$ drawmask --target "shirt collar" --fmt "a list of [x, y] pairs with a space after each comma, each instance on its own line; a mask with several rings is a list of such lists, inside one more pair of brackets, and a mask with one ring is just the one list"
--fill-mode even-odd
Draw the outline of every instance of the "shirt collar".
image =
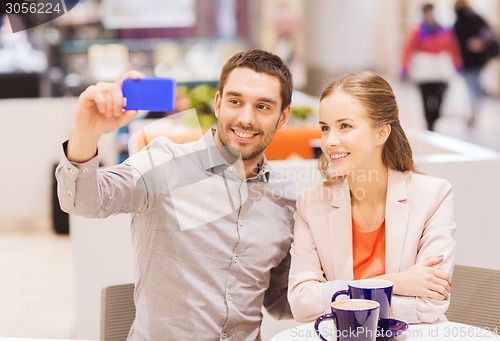
[[263, 155], [263, 159], [261, 163], [259, 165], [259, 170], [258, 174], [254, 177], [251, 179], [257, 179], [258, 181], [269, 182], [271, 169], [267, 161], [267, 159], [265, 155]]
[[426, 37], [431, 36], [443, 30], [443, 27], [438, 24], [434, 25], [430, 25], [425, 22], [423, 22], [421, 26], [421, 30], [420, 34], [422, 37]]
[[[212, 171], [213, 173], [217, 173], [221, 171], [226, 169], [231, 164], [226, 161], [220, 152], [215, 143], [214, 138], [215, 129], [209, 129], [198, 141], [199, 149], [206, 149], [207, 153], [200, 153], [201, 162], [203, 167], [206, 171]], [[268, 182], [270, 177], [270, 168], [267, 159], [264, 154], [262, 161], [259, 165], [259, 171], [257, 175], [253, 177], [247, 180], [254, 180]]]
[[224, 159], [216, 145], [213, 136], [213, 129], [209, 129], [198, 141], [198, 146], [199, 150], [206, 150], [206, 153], [200, 153], [201, 162], [204, 169], [208, 171], [209, 170], [214, 170], [222, 166], [226, 166], [230, 164]]

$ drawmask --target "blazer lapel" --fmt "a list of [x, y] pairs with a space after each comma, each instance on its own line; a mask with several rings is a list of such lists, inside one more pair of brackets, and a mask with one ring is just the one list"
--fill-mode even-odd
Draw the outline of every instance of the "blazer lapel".
[[328, 217], [330, 242], [331, 248], [331, 256], [333, 268], [334, 279], [353, 279], [352, 240], [351, 200], [349, 187], [346, 179], [341, 184], [332, 186], [332, 199], [331, 203], [332, 209]]
[[403, 254], [404, 243], [405, 243], [408, 224], [409, 208], [406, 203], [407, 197], [406, 174], [401, 172], [389, 169], [388, 176], [388, 182], [386, 206], [386, 272], [400, 272], [400, 265]]

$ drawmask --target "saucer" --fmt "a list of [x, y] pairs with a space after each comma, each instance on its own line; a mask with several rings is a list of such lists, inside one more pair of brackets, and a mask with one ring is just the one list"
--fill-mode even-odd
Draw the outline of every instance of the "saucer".
[[377, 337], [385, 338], [389, 338], [397, 336], [401, 334], [409, 328], [408, 324], [402, 321], [396, 319], [388, 318], [386, 319], [379, 319], [378, 328], [378, 333]]

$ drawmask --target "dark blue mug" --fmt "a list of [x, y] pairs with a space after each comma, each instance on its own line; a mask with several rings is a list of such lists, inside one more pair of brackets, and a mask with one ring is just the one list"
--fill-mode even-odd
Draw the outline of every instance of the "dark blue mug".
[[[362, 341], [375, 341], [377, 336], [377, 332], [380, 308], [380, 304], [376, 301], [360, 299], [350, 299], [333, 302], [331, 305], [331, 314], [326, 314], [317, 318], [314, 325], [315, 331], [318, 336], [321, 340], [326, 341], [324, 334], [328, 331], [328, 336], [333, 336], [330, 340], [347, 341], [353, 340]], [[327, 319], [332, 319], [336, 329], [330, 329], [326, 328], [320, 329], [320, 324]]]
[[375, 279], [362, 279], [349, 282], [348, 285], [348, 290], [337, 291], [332, 297], [331, 301], [334, 302], [339, 295], [346, 295], [353, 299], [364, 299], [377, 301], [380, 305], [380, 317], [385, 319], [390, 318], [390, 311], [393, 288], [393, 283], [387, 280]]

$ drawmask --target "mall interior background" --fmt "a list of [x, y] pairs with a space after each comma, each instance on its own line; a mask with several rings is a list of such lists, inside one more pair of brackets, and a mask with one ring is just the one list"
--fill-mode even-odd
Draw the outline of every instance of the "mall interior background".
[[[71, 242], [67, 235], [56, 233], [51, 211], [52, 204], [53, 166], [59, 152], [59, 144], [67, 134], [72, 115], [53, 117], [50, 112], [74, 107], [75, 97], [87, 86], [95, 82], [113, 80], [125, 70], [138, 69], [145, 76], [173, 77], [188, 90], [200, 85], [215, 86], [222, 63], [236, 51], [248, 48], [263, 48], [281, 54], [289, 63], [295, 76], [297, 90], [314, 98], [326, 82], [347, 72], [373, 70], [387, 77], [395, 89], [401, 108], [401, 118], [406, 128], [424, 129], [423, 113], [414, 85], [400, 80], [400, 62], [403, 45], [411, 30], [420, 20], [421, 0], [174, 0], [165, 1], [81, 0], [75, 8], [58, 19], [22, 32], [11, 33], [8, 21], [0, 29], [0, 144], [3, 157], [0, 184], [0, 233], [0, 336], [71, 338], [75, 335], [75, 281]], [[464, 85], [459, 76], [450, 88], [445, 109], [446, 118], [437, 128], [438, 132], [479, 144], [500, 151], [499, 117], [500, 107], [500, 62], [497, 56], [482, 79], [488, 95], [482, 108], [483, 118], [475, 129], [467, 128], [464, 122], [469, 110]], [[500, 38], [500, 0], [470, 0], [471, 4], [488, 22]], [[453, 0], [434, 0], [438, 20], [446, 26], [454, 23]], [[116, 136], [107, 139], [116, 150]], [[113, 157], [103, 162], [110, 164], [117, 160]]]
[[[34, 65], [40, 55], [31, 55], [32, 65], [23, 65], [22, 59], [8, 65], [4, 51], [0, 66], [2, 75], [24, 73], [23, 68], [38, 74], [41, 86], [39, 95], [52, 97], [78, 94], [87, 85], [95, 81], [110, 79], [117, 73], [131, 68], [140, 70], [146, 75], [171, 75], [182, 81], [212, 80], [217, 78], [220, 66], [226, 56], [236, 49], [258, 47], [278, 52], [289, 58], [293, 47], [293, 61], [302, 63], [308, 81], [299, 80], [299, 87], [314, 95], [324, 82], [331, 77], [345, 72], [369, 69], [391, 75], [398, 75], [402, 47], [410, 31], [421, 19], [420, 7], [424, 0], [347, 1], [337, 0], [203, 0], [190, 0], [162, 2], [149, 0], [150, 6], [136, 6], [134, 2], [106, 0], [80, 0], [76, 7], [56, 20], [14, 35], [9, 40], [29, 40], [33, 49], [45, 56], [46, 64]], [[471, 0], [472, 5], [488, 22], [497, 33], [500, 29], [500, 3], [495, 0]], [[454, 19], [453, 0], [434, 0], [436, 16], [441, 25], [452, 26]], [[292, 47], [278, 46], [278, 34], [291, 36]], [[4, 41], [9, 29], [7, 22], [3, 29]], [[182, 11], [182, 15], [172, 15], [172, 8]], [[163, 27], [167, 25], [190, 25], [185, 27]]]

